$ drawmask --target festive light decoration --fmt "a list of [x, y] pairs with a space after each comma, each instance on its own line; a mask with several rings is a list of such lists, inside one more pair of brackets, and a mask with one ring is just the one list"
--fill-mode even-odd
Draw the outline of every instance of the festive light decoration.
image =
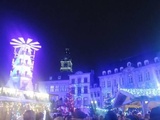
[[39, 43], [40, 42], [32, 42], [32, 39], [28, 38], [25, 42], [24, 38], [20, 37], [17, 39], [11, 39], [13, 40], [9, 43], [14, 46], [14, 59], [12, 61], [13, 70], [10, 73], [10, 81], [8, 82], [8, 86], [11, 87], [19, 89], [28, 90], [33, 90], [32, 80], [33, 72], [34, 61], [35, 55], [35, 51], [38, 51], [41, 47]]
[[8, 83], [7, 82], [7, 87], [0, 87], [0, 120], [15, 120], [22, 119], [23, 115], [23, 113], [27, 110], [32, 110], [37, 113], [38, 112], [44, 112], [44, 110], [49, 111], [50, 109], [49, 95], [45, 93], [34, 92], [33, 89], [32, 80], [33, 64], [34, 66], [35, 51], [39, 50], [41, 47], [38, 42], [32, 42], [32, 39], [28, 38], [25, 42], [24, 38], [20, 37], [18, 39], [13, 39], [10, 43], [14, 48], [14, 54], [15, 54], [14, 58], [12, 62], [13, 69], [10, 74], [10, 79]]
[[0, 100], [4, 99], [5, 101], [5, 97], [11, 97], [7, 99], [10, 100], [8, 99], [12, 100], [11, 99], [16, 101], [17, 100], [25, 101], [30, 100], [34, 100], [31, 102], [37, 102], [35, 101], [44, 102], [49, 102], [49, 94], [45, 93], [41, 93], [30, 91], [24, 91], [12, 88], [8, 88], [2, 87], [4, 88], [0, 88]]
[[69, 88], [69, 93], [67, 93], [67, 96], [65, 104], [67, 108], [68, 106], [68, 111], [71, 112], [75, 111], [74, 110], [74, 98], [73, 97], [71, 88]]
[[123, 93], [123, 91], [128, 93], [134, 96], [135, 97], [145, 96], [150, 97], [160, 96], [160, 89], [159, 88], [157, 89], [119, 89], [122, 91]]
[[16, 120], [20, 117], [22, 117], [23, 113], [27, 110], [32, 110], [37, 113], [39, 112], [43, 112], [45, 110], [43, 109], [49, 110], [49, 108], [50, 104], [46, 103], [29, 103], [13, 102], [0, 102], [0, 120]]

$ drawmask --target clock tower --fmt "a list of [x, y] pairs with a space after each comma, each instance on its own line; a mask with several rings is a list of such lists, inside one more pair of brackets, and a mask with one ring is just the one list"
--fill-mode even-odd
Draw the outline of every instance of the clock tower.
[[70, 53], [69, 48], [66, 48], [65, 50], [65, 54], [63, 58], [60, 62], [61, 65], [60, 70], [62, 72], [72, 72], [72, 64], [73, 66], [72, 61], [70, 57]]

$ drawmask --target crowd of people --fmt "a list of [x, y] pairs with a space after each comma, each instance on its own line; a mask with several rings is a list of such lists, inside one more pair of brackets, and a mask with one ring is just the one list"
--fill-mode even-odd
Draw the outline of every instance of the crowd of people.
[[108, 111], [105, 116], [99, 115], [100, 116], [96, 115], [92, 115], [92, 117], [84, 113], [78, 109], [71, 115], [72, 114], [68, 115], [70, 114], [66, 115], [63, 115], [59, 113], [60, 114], [55, 114], [51, 117], [49, 112], [48, 110], [45, 114], [40, 112], [41, 113], [35, 113], [35, 112], [31, 110], [27, 110], [23, 115], [23, 118], [19, 118], [18, 120], [160, 120], [160, 106], [155, 108], [154, 108], [149, 112], [143, 116], [141, 113], [134, 111], [128, 114], [125, 114], [124, 116], [123, 112], [122, 112], [118, 114], [113, 111]]

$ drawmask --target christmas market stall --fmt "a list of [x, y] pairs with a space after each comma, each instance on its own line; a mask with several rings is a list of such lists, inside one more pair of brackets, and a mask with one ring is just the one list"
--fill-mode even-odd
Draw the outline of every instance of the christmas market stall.
[[157, 106], [160, 105], [160, 89], [121, 89], [117, 95], [114, 103], [114, 107], [128, 106], [137, 107], [137, 108], [141, 107], [144, 115], [147, 111], [152, 109], [152, 108]]
[[41, 93], [30, 91], [24, 91], [16, 89], [10, 88], [1, 87], [0, 90], [0, 120], [16, 120], [20, 117], [22, 117], [23, 113], [27, 110], [32, 110], [37, 113], [38, 112], [44, 112], [46, 110], [50, 110], [50, 108], [49, 95], [45, 93]]

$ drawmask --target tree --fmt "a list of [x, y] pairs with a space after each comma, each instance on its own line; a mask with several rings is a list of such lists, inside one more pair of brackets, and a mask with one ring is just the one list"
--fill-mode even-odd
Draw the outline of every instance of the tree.
[[66, 96], [65, 105], [68, 109], [69, 112], [73, 113], [74, 109], [74, 100], [71, 88], [69, 88], [69, 91]]

